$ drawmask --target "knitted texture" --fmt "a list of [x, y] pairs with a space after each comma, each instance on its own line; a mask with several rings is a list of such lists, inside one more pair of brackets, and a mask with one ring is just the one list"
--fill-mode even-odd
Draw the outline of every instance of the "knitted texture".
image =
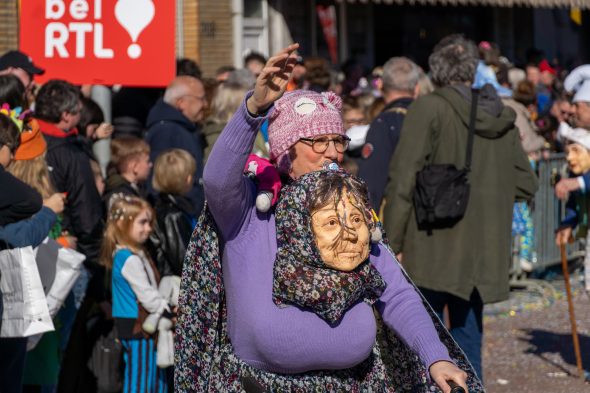
[[301, 138], [313, 138], [317, 136], [329, 134], [345, 134], [341, 116], [342, 100], [335, 94], [331, 92], [323, 93], [317, 93], [310, 91], [300, 90], [286, 93], [283, 97], [276, 101], [269, 122], [269, 140], [271, 160], [275, 160], [292, 146]]

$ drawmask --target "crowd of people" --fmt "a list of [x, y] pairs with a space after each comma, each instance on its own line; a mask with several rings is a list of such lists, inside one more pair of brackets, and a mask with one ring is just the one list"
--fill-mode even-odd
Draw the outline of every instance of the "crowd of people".
[[[566, 217], [556, 233], [557, 245], [565, 244], [573, 235], [586, 236], [587, 214], [586, 190], [590, 180], [590, 64], [568, 72], [535, 53], [522, 68], [515, 67], [492, 42], [475, 43], [460, 35], [451, 35], [434, 47], [426, 71], [407, 57], [394, 57], [367, 74], [357, 62], [347, 61], [337, 73], [325, 59], [299, 57], [295, 43], [269, 59], [255, 52], [244, 58], [244, 68], [220, 67], [213, 78], [204, 78], [194, 60], [177, 60], [177, 75], [165, 89], [112, 87], [112, 122], [107, 121], [100, 106], [90, 98], [91, 88], [53, 79], [37, 87], [34, 78], [45, 71], [24, 54], [15, 50], [0, 56], [0, 238], [3, 251], [38, 247], [48, 238], [83, 255], [84, 264], [53, 321], [54, 329], [33, 340], [26, 334], [0, 334], [0, 392], [314, 391], [318, 390], [390, 391], [406, 384], [413, 391], [428, 391], [435, 386], [448, 393], [453, 383], [475, 392], [482, 389], [483, 305], [508, 299], [512, 241], [518, 241], [520, 268], [530, 272], [534, 266], [531, 203], [538, 186], [535, 172], [538, 161], [555, 152], [566, 152], [572, 175], [556, 183], [556, 197], [569, 200]], [[15, 305], [12, 291], [26, 291], [2, 271], [1, 315]], [[92, 146], [99, 140], [111, 141], [108, 165], [102, 165]], [[588, 257], [585, 286], [590, 290], [590, 261]], [[261, 190], [270, 195], [266, 204], [260, 202]], [[389, 355], [388, 351], [418, 355]]]

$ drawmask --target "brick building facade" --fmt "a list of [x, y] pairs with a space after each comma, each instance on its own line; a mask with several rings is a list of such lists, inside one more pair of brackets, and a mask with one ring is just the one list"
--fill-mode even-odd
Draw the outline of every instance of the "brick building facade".
[[3, 53], [9, 50], [18, 48], [18, 0], [2, 0], [0, 3], [0, 53]]

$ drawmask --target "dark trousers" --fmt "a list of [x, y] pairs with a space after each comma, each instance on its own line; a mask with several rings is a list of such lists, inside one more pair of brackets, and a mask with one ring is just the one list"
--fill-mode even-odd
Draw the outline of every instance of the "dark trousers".
[[450, 333], [467, 356], [479, 378], [483, 381], [481, 354], [483, 331], [483, 303], [477, 290], [475, 288], [468, 301], [447, 293], [421, 288], [419, 289], [437, 314], [443, 321], [443, 311], [446, 304], [448, 306], [448, 310], [450, 322]]
[[26, 353], [27, 338], [0, 338], [0, 393], [21, 393]]

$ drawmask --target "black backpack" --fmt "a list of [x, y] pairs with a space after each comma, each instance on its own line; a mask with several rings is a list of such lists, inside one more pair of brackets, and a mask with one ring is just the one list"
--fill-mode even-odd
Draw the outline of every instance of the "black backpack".
[[413, 199], [418, 229], [427, 231], [430, 237], [432, 230], [452, 227], [463, 218], [468, 204], [470, 189], [468, 178], [470, 170], [474, 133], [478, 96], [478, 90], [472, 88], [472, 99], [465, 167], [459, 170], [452, 164], [428, 164], [416, 174], [416, 182]]

